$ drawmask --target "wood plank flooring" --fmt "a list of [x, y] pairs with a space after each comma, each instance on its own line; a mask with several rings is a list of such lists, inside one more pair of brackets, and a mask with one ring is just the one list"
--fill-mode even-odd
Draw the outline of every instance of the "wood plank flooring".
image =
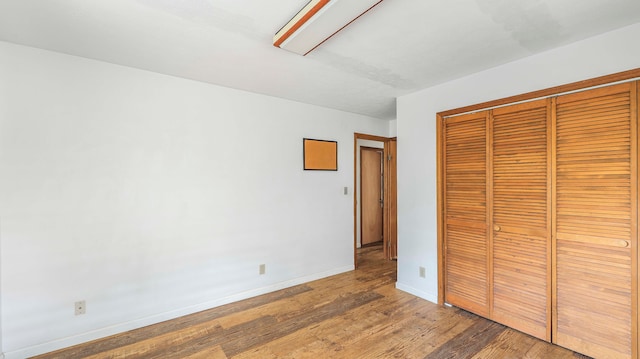
[[186, 358], [190, 359], [297, 358], [421, 358], [427, 359], [455, 358], [588, 358], [542, 341], [456, 308], [442, 307], [395, 289], [396, 263], [383, 260], [381, 246], [362, 248], [359, 254], [360, 267], [355, 271], [349, 272], [135, 330], [39, 356], [38, 359], [67, 358]]

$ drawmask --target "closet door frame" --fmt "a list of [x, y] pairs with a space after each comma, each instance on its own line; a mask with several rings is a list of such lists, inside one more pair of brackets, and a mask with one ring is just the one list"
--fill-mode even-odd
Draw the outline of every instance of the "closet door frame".
[[[640, 245], [640, 238], [637, 239], [635, 251], [636, 260], [632, 268], [632, 284], [633, 288], [632, 295], [632, 303], [634, 306], [636, 313], [635, 319], [632, 323], [632, 332], [635, 339], [635, 347], [631, 349], [634, 351], [636, 358], [640, 356], [640, 339], [638, 338], [640, 334], [640, 309], [638, 308], [640, 305], [640, 299], [638, 296], [638, 292], [640, 289], [640, 267], [640, 249], [638, 248]], [[637, 182], [636, 193], [636, 202], [640, 208], [640, 144], [637, 144], [640, 140], [639, 138], [636, 142], [636, 146], [635, 150], [636, 154], [635, 170]], [[640, 137], [640, 79], [636, 83], [636, 106], [634, 110], [636, 115], [635, 128], [636, 135]], [[633, 218], [637, 236], [640, 237], [638, 226], [640, 223], [640, 209], [636, 207], [636, 212], [634, 218]]]

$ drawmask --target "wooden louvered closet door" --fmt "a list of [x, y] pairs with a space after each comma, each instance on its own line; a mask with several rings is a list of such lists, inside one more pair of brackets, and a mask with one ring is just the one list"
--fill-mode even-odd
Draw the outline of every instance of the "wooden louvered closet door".
[[445, 167], [444, 178], [445, 186], [444, 190], [445, 204], [444, 208], [445, 234], [444, 250], [446, 258], [445, 265], [445, 300], [449, 303], [484, 316], [489, 316], [489, 303], [488, 262], [486, 188], [487, 156], [486, 134], [487, 116], [485, 112], [479, 114], [471, 114], [448, 119], [444, 122], [443, 135], [446, 141], [443, 150], [443, 159]]
[[476, 113], [445, 118], [442, 123], [442, 150], [444, 301], [537, 337], [596, 358], [638, 358], [638, 193], [638, 81], [605, 87]]
[[551, 161], [548, 155], [550, 140], [550, 100], [540, 100], [523, 104], [513, 105], [493, 110], [491, 118], [492, 152], [491, 170], [492, 178], [491, 182], [492, 202], [490, 206], [492, 215], [490, 224], [493, 234], [491, 247], [493, 263], [491, 319], [544, 340], [551, 341], [551, 260]]
[[637, 220], [637, 143], [635, 82], [563, 96], [557, 98], [556, 128], [555, 229], [555, 262], [554, 343], [597, 358], [628, 358], [637, 356], [633, 338], [637, 336], [635, 328], [636, 317], [635, 288]]

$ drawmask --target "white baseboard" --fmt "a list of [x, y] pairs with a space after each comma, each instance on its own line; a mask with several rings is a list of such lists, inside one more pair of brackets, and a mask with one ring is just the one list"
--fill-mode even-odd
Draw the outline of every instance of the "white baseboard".
[[130, 321], [61, 339], [32, 346], [9, 352], [0, 353], [0, 359], [21, 359], [50, 352], [116, 334], [169, 320], [245, 299], [272, 292], [282, 289], [324, 278], [334, 275], [354, 270], [354, 266], [350, 265], [286, 281], [281, 282], [264, 287], [216, 299], [199, 304], [139, 319]]
[[437, 304], [438, 302], [437, 294], [430, 293], [419, 290], [413, 287], [402, 284], [397, 282], [396, 284], [396, 288], [405, 292], [409, 293], [426, 300]]

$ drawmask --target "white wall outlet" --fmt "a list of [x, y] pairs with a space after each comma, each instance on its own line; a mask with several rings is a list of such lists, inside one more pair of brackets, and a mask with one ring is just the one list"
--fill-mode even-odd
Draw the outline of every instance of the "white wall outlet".
[[75, 315], [82, 315], [86, 313], [86, 303], [83, 299], [82, 301], [79, 301], [75, 302]]
[[426, 268], [421, 266], [419, 268], [419, 276], [422, 278], [426, 278]]
[[260, 264], [259, 267], [259, 273], [260, 275], [264, 275], [266, 272], [266, 264]]

